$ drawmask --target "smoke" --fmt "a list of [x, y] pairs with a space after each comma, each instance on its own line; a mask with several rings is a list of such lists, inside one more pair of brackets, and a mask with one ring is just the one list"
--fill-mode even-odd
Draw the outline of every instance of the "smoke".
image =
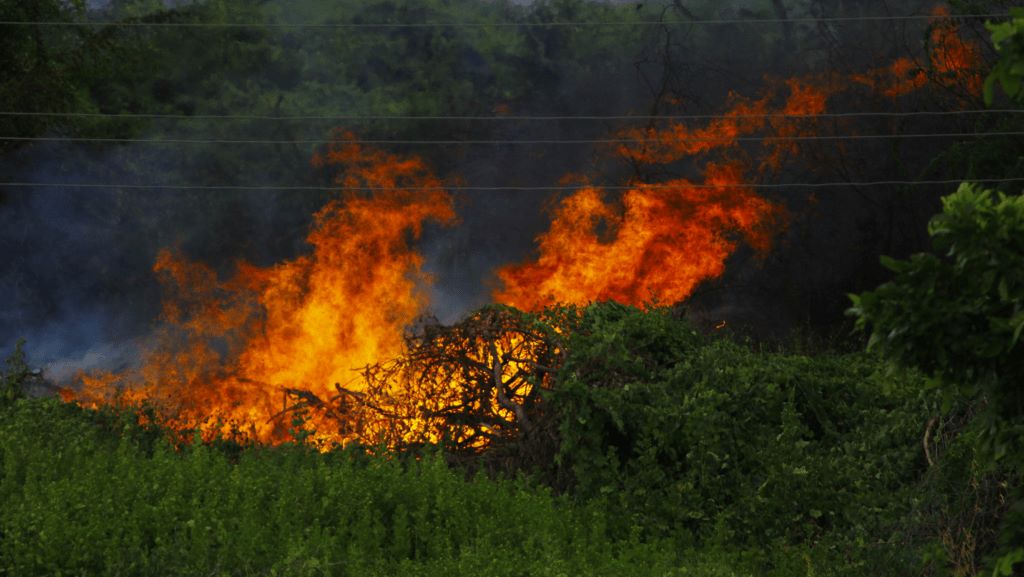
[[[240, 259], [260, 264], [272, 263], [301, 251], [314, 207], [322, 204], [322, 198], [290, 198], [279, 192], [208, 191], [194, 192], [106, 188], [58, 188], [6, 189], [0, 211], [0, 290], [0, 350], [12, 350], [17, 338], [25, 338], [31, 363], [45, 368], [48, 377], [60, 381], [71, 376], [75, 368], [115, 370], [131, 363], [137, 356], [137, 346], [150, 333], [160, 309], [160, 287], [151, 268], [160, 249], [175, 247], [225, 273]], [[128, 146], [87, 156], [68, 147], [40, 146], [12, 155], [0, 162], [4, 179], [15, 182], [122, 183], [145, 182], [146, 175], [125, 172], [126, 159], [148, 153]], [[148, 158], [145, 165], [150, 179], [174, 172], [173, 164]]]

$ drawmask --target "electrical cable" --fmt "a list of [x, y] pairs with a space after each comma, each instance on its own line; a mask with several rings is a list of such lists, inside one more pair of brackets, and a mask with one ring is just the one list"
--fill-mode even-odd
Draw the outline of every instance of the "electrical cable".
[[[739, 137], [710, 137], [694, 138], [686, 137], [672, 138], [671, 142], [712, 143], [815, 141], [837, 141], [860, 140], [942, 138], [1005, 136], [1024, 136], [1024, 131], [969, 133], [962, 132], [854, 135], [832, 135]], [[0, 141], [34, 142], [147, 144], [161, 145], [178, 144], [267, 145], [308, 145], [329, 144], [333, 141], [321, 139], [312, 140], [234, 139], [180, 139], [176, 138], [160, 139], [135, 138], [81, 137], [34, 137], [0, 136]], [[425, 146], [446, 145], [562, 145], [607, 144], [658, 144], [663, 142], [657, 138], [641, 139], [608, 139], [539, 139], [505, 140], [490, 139], [482, 140], [413, 140], [391, 139], [361, 139], [350, 141], [354, 144], [387, 145], [418, 145]]]
[[340, 186], [242, 185], [178, 185], [156, 184], [98, 183], [13, 182], [0, 182], [0, 187], [45, 188], [122, 189], [157, 190], [254, 190], [379, 192], [444, 190], [449, 191], [572, 191], [589, 188], [617, 191], [632, 190], [687, 189], [776, 189], [797, 188], [804, 189], [850, 187], [907, 186], [959, 184], [966, 182], [994, 184], [1024, 182], [1024, 177], [1010, 178], [923, 180], [890, 180], [850, 182], [721, 184], [703, 184], [699, 183], [669, 184], [608, 185], [504, 186], [468, 186], [464, 185], [421, 187], [362, 187]]
[[316, 121], [397, 120], [426, 121], [606, 121], [629, 120], [647, 121], [654, 120], [701, 120], [767, 118], [774, 119], [892, 117], [896, 118], [938, 116], [951, 116], [985, 114], [1024, 114], [1024, 109], [970, 109], [966, 110], [893, 112], [849, 112], [810, 114], [795, 114], [775, 113], [726, 115], [722, 114], [646, 115], [550, 115], [490, 116], [468, 115], [426, 115], [422, 116], [408, 115], [309, 115], [287, 116], [259, 115], [205, 115], [125, 113], [41, 112], [19, 111], [0, 111], [0, 116], [17, 117], [53, 117], [76, 118], [198, 120]]
[[528, 22], [475, 22], [461, 21], [449, 22], [389, 23], [385, 22], [371, 23], [336, 23], [330, 24], [294, 23], [242, 23], [123, 21], [30, 21], [8, 20], [0, 21], [0, 26], [83, 27], [166, 28], [213, 28], [228, 29], [237, 28], [299, 29], [388, 29], [459, 28], [501, 28], [518, 27], [539, 28], [623, 26], [708, 26], [753, 24], [889, 22], [916, 21], [998, 19], [1011, 17], [1011, 13], [993, 13], [989, 14], [929, 15], [887, 15], [871, 16], [772, 18], [723, 18], [663, 21], [659, 20], [619, 20], [603, 22], [582, 21]]

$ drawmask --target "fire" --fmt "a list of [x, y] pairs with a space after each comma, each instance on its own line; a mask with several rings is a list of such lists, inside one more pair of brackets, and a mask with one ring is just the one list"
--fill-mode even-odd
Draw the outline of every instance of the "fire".
[[933, 20], [928, 34], [927, 53], [927, 63], [918, 63], [907, 57], [899, 58], [886, 67], [874, 69], [862, 74], [855, 74], [850, 77], [853, 82], [867, 86], [876, 92], [893, 99], [905, 96], [923, 88], [932, 82], [947, 88], [961, 88], [966, 96], [977, 98], [981, 96], [983, 81], [981, 71], [984, 67], [980, 49], [976, 45], [964, 40], [956, 23], [951, 17], [947, 7], [937, 7], [932, 12]]
[[426, 324], [409, 337], [407, 351], [401, 357], [368, 368], [366, 372], [367, 389], [359, 401], [372, 412], [386, 415], [388, 427], [360, 432], [360, 437], [390, 446], [403, 446], [442, 442], [450, 449], [461, 452], [474, 452], [498, 442], [537, 432], [546, 423], [534, 421], [541, 411], [541, 390], [549, 387], [552, 373], [561, 364], [564, 353], [559, 332], [573, 315], [558, 319], [551, 315], [530, 316], [515, 309], [493, 305], [476, 312], [452, 326]]
[[[162, 283], [165, 298], [159, 327], [138, 371], [81, 375], [79, 390], [62, 392], [64, 399], [88, 405], [150, 405], [152, 418], [176, 431], [272, 443], [307, 437], [320, 448], [355, 441], [396, 446], [443, 441], [470, 452], [518, 434], [532, 435], [536, 411], [544, 412], [540, 394], [566, 353], [561, 338], [572, 322], [555, 322], [542, 331], [537, 320], [551, 304], [583, 305], [603, 299], [634, 305], [682, 302], [705, 280], [723, 275], [727, 260], [743, 245], [764, 256], [788, 219], [782, 204], [755, 193], [754, 182], [772, 177], [802, 152], [799, 138], [820, 135], [831, 98], [841, 92], [864, 86], [894, 99], [934, 83], [980, 93], [980, 51], [962, 40], [947, 13], [937, 12], [930, 31], [927, 69], [906, 58], [849, 78], [804, 77], [770, 82], [755, 98], [730, 93], [724, 114], [702, 126], [676, 122], [618, 132], [624, 143], [613, 151], [637, 169], [637, 175], [618, 195], [587, 184], [555, 205], [549, 229], [538, 237], [536, 259], [499, 268], [495, 302], [542, 313], [538, 318], [499, 305], [487, 308], [450, 327], [416, 324], [427, 309], [429, 278], [413, 245], [427, 223], [452, 224], [456, 218], [451, 197], [421, 159], [365, 148], [351, 134], [338, 133], [332, 146], [314, 158], [314, 166], [339, 168], [338, 186], [351, 191], [336, 196], [314, 215], [307, 255], [266, 268], [241, 262], [226, 276], [173, 250], [160, 251], [152, 269]], [[692, 175], [651, 182], [639, 176], [646, 167], [668, 164]], [[567, 175], [565, 181], [586, 183], [586, 176]]]
[[897, 98], [921, 89], [928, 84], [929, 80], [926, 72], [922, 69], [909, 58], [904, 57], [896, 60], [886, 67], [871, 70], [863, 74], [855, 74], [851, 76], [851, 80], [864, 85], [891, 98]]
[[722, 274], [726, 258], [736, 249], [737, 241], [729, 235], [735, 230], [751, 245], [765, 252], [770, 247], [773, 230], [783, 213], [779, 207], [743, 187], [740, 165], [708, 165], [702, 188], [682, 179], [663, 183], [657, 189], [638, 185], [625, 193], [618, 208], [604, 198], [600, 189], [586, 187], [563, 201], [556, 211], [550, 230], [539, 238], [540, 256], [536, 262], [506, 267], [497, 272], [505, 287], [495, 295], [496, 300], [526, 310], [539, 310], [553, 303], [585, 304], [592, 301], [611, 300], [629, 304], [642, 304], [657, 300], [676, 303], [689, 295], [700, 281]]
[[[593, 301], [610, 300], [640, 306], [653, 302], [676, 303], [688, 297], [701, 281], [722, 275], [727, 258], [738, 248], [740, 238], [763, 255], [785, 220], [785, 208], [755, 193], [749, 184], [750, 163], [739, 154], [738, 137], [768, 131], [777, 136], [798, 136], [810, 129], [806, 119], [769, 121], [768, 113], [776, 95], [770, 92], [753, 101], [731, 94], [732, 106], [724, 115], [703, 127], [692, 128], [678, 122], [661, 129], [623, 130], [621, 138], [639, 141], [619, 146], [618, 154], [635, 164], [664, 164], [719, 153], [719, 159], [703, 161], [703, 182], [676, 179], [655, 183], [636, 182], [618, 199], [607, 199], [604, 190], [587, 186], [562, 201], [555, 210], [550, 228], [537, 239], [539, 257], [535, 261], [502, 267], [496, 273], [503, 286], [494, 293], [495, 301], [530, 310], [539, 310], [554, 303], [586, 304]], [[785, 84], [789, 92], [782, 109], [784, 114], [810, 116], [822, 113], [827, 96], [811, 84], [794, 79]], [[784, 154], [797, 152], [793, 141], [765, 141], [763, 165], [778, 166]]]
[[704, 128], [692, 129], [681, 123], [672, 123], [667, 128], [659, 129], [652, 127], [640, 129], [627, 129], [619, 133], [619, 138], [626, 140], [636, 140], [641, 144], [626, 144], [619, 147], [618, 152], [623, 157], [640, 164], [666, 164], [687, 157], [709, 152], [718, 149], [736, 147], [738, 137], [751, 134], [763, 128], [765, 124], [765, 114], [768, 104], [766, 99], [751, 102], [731, 93], [728, 98], [734, 103], [727, 112]]
[[[599, 188], [588, 186], [561, 201], [555, 208], [550, 228], [537, 238], [537, 257], [532, 261], [500, 267], [496, 273], [502, 285], [493, 293], [496, 301], [535, 311], [555, 302], [581, 304], [609, 299], [638, 306], [653, 302], [674, 303], [686, 299], [702, 281], [719, 276], [741, 240], [763, 255], [787, 220], [785, 208], [754, 193], [752, 180], [777, 171], [800, 152], [800, 138], [821, 134], [819, 117], [827, 112], [830, 98], [857, 85], [866, 85], [881, 94], [894, 98], [921, 89], [932, 82], [945, 87], [964, 86], [969, 94], [980, 95], [981, 86], [979, 49], [962, 39], [947, 10], [936, 9], [929, 34], [929, 70], [921, 69], [905, 58], [879, 69], [829, 82], [823, 77], [811, 76], [767, 83], [770, 87], [754, 99], [731, 93], [725, 113], [705, 126], [693, 127], [680, 122], [621, 131], [617, 137], [631, 141], [618, 146], [616, 153], [635, 166], [676, 163], [687, 159], [703, 173], [705, 181], [695, 184], [683, 178], [654, 183], [635, 182], [616, 200]], [[763, 137], [759, 144], [743, 146], [740, 137]]]
[[[407, 239], [418, 237], [425, 222], [451, 223], [456, 216], [449, 196], [421, 160], [366, 150], [346, 134], [330, 150], [315, 159], [315, 164], [343, 166], [342, 186], [390, 189], [367, 194], [349, 193], [329, 201], [316, 215], [308, 239], [312, 254], [265, 269], [240, 262], [233, 276], [223, 281], [205, 264], [190, 262], [173, 251], [161, 251], [154, 267], [167, 293], [158, 344], [149, 351], [139, 374], [84, 378], [84, 386], [76, 396], [81, 403], [109, 403], [114, 384], [133, 402], [147, 401], [156, 406], [172, 429], [199, 429], [206, 436], [226, 435], [274, 443], [289, 439], [288, 419], [272, 418], [282, 412], [286, 390], [301, 389], [326, 398], [336, 393], [335, 383], [360, 382], [357, 369], [402, 352], [404, 329], [426, 309], [428, 276], [422, 271], [423, 258], [412, 249]], [[321, 414], [318, 422], [309, 423], [326, 443], [336, 439], [337, 422], [325, 422]]]
[[949, 18], [949, 8], [939, 7], [932, 12], [936, 19], [929, 36], [929, 60], [937, 82], [949, 88], [962, 87], [968, 95], [977, 98], [981, 96], [983, 87], [983, 78], [981, 74], [983, 63], [979, 47], [974, 44], [964, 41], [955, 22]]

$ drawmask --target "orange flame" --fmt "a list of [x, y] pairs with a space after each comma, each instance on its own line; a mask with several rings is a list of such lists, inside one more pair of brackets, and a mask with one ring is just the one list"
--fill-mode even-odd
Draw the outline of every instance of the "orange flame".
[[962, 87], [968, 95], [977, 98], [982, 94], [984, 80], [981, 73], [983, 62], [980, 50], [975, 44], [964, 41], [959, 32], [959, 26], [951, 19], [949, 9], [945, 7], [938, 7], [932, 13], [937, 19], [929, 35], [929, 60], [937, 83], [947, 87]]
[[[799, 139], [820, 133], [819, 117], [827, 112], [830, 97], [859, 83], [890, 97], [899, 97], [933, 82], [944, 87], [965, 86], [969, 94], [981, 94], [979, 49], [960, 38], [957, 24], [949, 19], [949, 11], [936, 10], [929, 37], [931, 74], [917, 68], [910, 59], [896, 60], [893, 64], [829, 84], [821, 77], [809, 76], [772, 84], [757, 100], [730, 93], [725, 114], [697, 129], [676, 121], [666, 126], [628, 129], [618, 133], [620, 138], [633, 141], [618, 146], [617, 153], [635, 166], [671, 163], [718, 154], [718, 160], [704, 160], [705, 182], [697, 186], [680, 179], [655, 184], [634, 183], [617, 204], [605, 200], [602, 190], [589, 186], [562, 200], [555, 210], [550, 228], [537, 239], [537, 257], [533, 261], [502, 267], [496, 273], [502, 284], [493, 295], [500, 302], [535, 311], [555, 302], [579, 304], [610, 299], [639, 306], [652, 301], [676, 303], [688, 297], [700, 282], [723, 274], [726, 259], [737, 249], [739, 238], [763, 255], [786, 219], [784, 208], [753, 193], [747, 173], [777, 171], [800, 151]], [[763, 136], [758, 145], [741, 146], [740, 137]], [[761, 162], [750, 163], [751, 150]]]
[[899, 58], [888, 66], [871, 70], [866, 73], [851, 75], [851, 80], [893, 99], [905, 96], [923, 88], [931, 82], [947, 88], [962, 88], [965, 96], [980, 97], [983, 83], [982, 73], [983, 61], [980, 49], [974, 44], [961, 38], [959, 25], [951, 18], [948, 7], [937, 7], [932, 12], [933, 19], [928, 36], [927, 65], [919, 64], [907, 57]]
[[[165, 324], [157, 344], [148, 354], [138, 376], [86, 377], [76, 399], [87, 404], [110, 403], [112, 384], [122, 385], [132, 401], [149, 401], [159, 409], [173, 429], [200, 429], [206, 437], [225, 435], [263, 441], [288, 440], [288, 423], [271, 417], [281, 412], [285, 388], [299, 388], [329, 398], [334, 383], [347, 383], [357, 376], [352, 370], [401, 353], [404, 329], [426, 308], [428, 277], [422, 271], [423, 258], [409, 246], [408, 238], [419, 237], [424, 221], [453, 222], [454, 212], [449, 196], [420, 160], [365, 150], [347, 135], [341, 141], [314, 162], [344, 166], [345, 174], [338, 182], [344, 186], [394, 189], [367, 195], [350, 193], [330, 201], [317, 213], [308, 240], [313, 253], [266, 269], [240, 262], [233, 277], [221, 281], [212, 269], [168, 251], [161, 252], [154, 267], [167, 292], [162, 319]], [[311, 423], [327, 443], [338, 423]]]
[[643, 304], [655, 300], [679, 302], [689, 295], [700, 281], [722, 274], [726, 258], [736, 249], [737, 241], [729, 235], [735, 230], [753, 247], [766, 252], [770, 246], [774, 225], [781, 216], [781, 208], [741, 186], [742, 168], [735, 165], [708, 165], [705, 187], [698, 188], [682, 178], [651, 188], [639, 185], [624, 194], [620, 209], [605, 201], [597, 188], [585, 188], [563, 201], [556, 211], [550, 230], [539, 238], [540, 258], [535, 262], [501, 268], [497, 273], [505, 286], [494, 296], [497, 301], [527, 310], [539, 310], [553, 303], [585, 304], [592, 301], [611, 300], [631, 304]]
[[639, 144], [626, 144], [619, 147], [619, 154], [634, 162], [642, 164], [666, 164], [686, 157], [709, 152], [713, 150], [734, 147], [737, 142], [735, 138], [753, 133], [764, 127], [767, 98], [751, 102], [730, 93], [729, 98], [734, 104], [722, 117], [714, 120], [707, 127], [694, 130], [681, 123], [672, 123], [666, 128], [660, 130], [653, 127], [628, 129], [619, 133], [619, 138], [639, 141]]

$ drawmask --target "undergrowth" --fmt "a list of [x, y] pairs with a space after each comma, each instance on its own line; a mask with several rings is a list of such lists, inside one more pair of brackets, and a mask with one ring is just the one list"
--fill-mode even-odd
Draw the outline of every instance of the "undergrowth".
[[[945, 412], [920, 375], [864, 354], [789, 354], [758, 351], [722, 338], [709, 338], [663, 309], [646, 311], [609, 303], [581, 309], [566, 344], [570, 353], [545, 401], [557, 434], [549, 462], [532, 461], [511, 476], [481, 466], [471, 475], [435, 447], [407, 455], [350, 448], [322, 454], [298, 443], [267, 447], [219, 441], [183, 443], [127, 408], [89, 410], [51, 398], [31, 399], [13, 393], [0, 411], [0, 575], [380, 575], [607, 576], [736, 575], [797, 576], [976, 575], [993, 550], [1013, 479], [1006, 472], [977, 466], [977, 422], [969, 405]], [[4, 378], [16, 385], [16, 366]]]

